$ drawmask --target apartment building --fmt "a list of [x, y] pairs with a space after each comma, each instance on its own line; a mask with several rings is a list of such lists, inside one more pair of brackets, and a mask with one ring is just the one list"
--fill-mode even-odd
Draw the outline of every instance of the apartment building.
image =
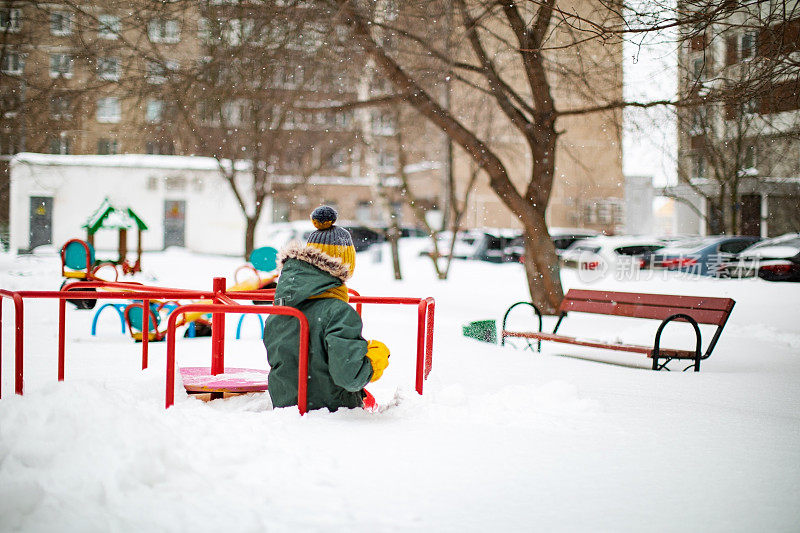
[[680, 231], [706, 233], [738, 233], [751, 235], [772, 236], [800, 230], [800, 69], [796, 66], [800, 52], [800, 20], [797, 1], [782, 2], [762, 2], [735, 10], [728, 17], [696, 30], [682, 44], [679, 55], [679, 86], [683, 96], [698, 103], [678, 113], [678, 171], [680, 182], [671, 192], [683, 201], [677, 204]]
[[[445, 136], [408, 108], [334, 108], [336, 104], [387, 94], [392, 89], [380, 77], [364, 71], [363, 62], [343, 26], [339, 28], [309, 3], [271, 2], [268, 7], [241, 2], [168, 2], [106, 0], [79, 5], [78, 12], [59, 2], [4, 2], [0, 9], [2, 67], [0, 129], [0, 223], [8, 220], [7, 159], [13, 153], [198, 155], [250, 161], [260, 191], [270, 198], [267, 222], [304, 218], [313, 206], [323, 202], [336, 205], [347, 219], [380, 225], [391, 211], [409, 225], [414, 220], [396, 189], [401, 164], [420, 202], [433, 211], [444, 209], [446, 176], [452, 171], [458, 184], [467, 182], [471, 166], [465, 154], [453, 149]], [[553, 225], [590, 227], [612, 232], [622, 224], [621, 146], [613, 116], [599, 114], [566, 122], [557, 163], [557, 180], [547, 217]], [[518, 221], [481, 180], [464, 220], [469, 227], [518, 226]], [[497, 141], [515, 179], [524, 181], [526, 145], [513, 135], [500, 135]], [[606, 66], [621, 81], [621, 48]], [[260, 202], [254, 189], [241, 192], [248, 211]], [[453, 91], [454, 108], [461, 96]], [[555, 90], [570, 94], [565, 84]]]

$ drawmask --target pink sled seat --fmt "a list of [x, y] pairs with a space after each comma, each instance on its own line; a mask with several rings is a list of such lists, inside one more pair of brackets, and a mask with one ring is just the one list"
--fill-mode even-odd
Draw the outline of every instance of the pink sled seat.
[[233, 393], [262, 392], [267, 390], [267, 382], [268, 370], [246, 368], [226, 367], [223, 374], [212, 375], [210, 367], [180, 367], [180, 373], [186, 392], [224, 392]]

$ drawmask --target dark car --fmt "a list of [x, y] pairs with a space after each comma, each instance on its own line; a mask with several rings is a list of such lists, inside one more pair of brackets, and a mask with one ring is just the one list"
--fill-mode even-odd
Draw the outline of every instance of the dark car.
[[[600, 233], [592, 230], [563, 228], [551, 228], [549, 232], [557, 253], [559, 256], [576, 241], [596, 236]], [[524, 244], [523, 237], [521, 236], [513, 240], [510, 245], [503, 250], [503, 255], [504, 261], [513, 262], [521, 261], [524, 254]]]
[[768, 281], [800, 281], [800, 233], [790, 233], [771, 239], [767, 239], [745, 249], [734, 259], [721, 266], [722, 276], [740, 278], [757, 276]]
[[680, 271], [692, 274], [708, 276], [719, 276], [721, 265], [730, 261], [746, 248], [759, 241], [760, 238], [752, 236], [707, 236], [709, 237], [688, 238], [669, 244], [663, 248], [642, 257], [642, 268], [663, 269]]
[[476, 239], [474, 252], [472, 259], [498, 263], [509, 261], [506, 251], [516, 240], [520, 239], [520, 231], [514, 230], [486, 230]]
[[371, 245], [385, 241], [383, 234], [366, 227], [357, 225], [343, 225], [343, 227], [349, 231], [352, 237], [356, 252], [359, 252], [368, 249]]

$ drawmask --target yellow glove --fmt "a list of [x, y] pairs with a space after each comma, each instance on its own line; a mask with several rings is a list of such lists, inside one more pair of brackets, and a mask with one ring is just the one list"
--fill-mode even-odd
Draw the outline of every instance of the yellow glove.
[[373, 375], [370, 381], [373, 382], [377, 380], [382, 376], [383, 372], [389, 363], [388, 359], [390, 355], [389, 350], [384, 343], [374, 340], [370, 340], [368, 343], [368, 350], [366, 355], [369, 359], [373, 368]]

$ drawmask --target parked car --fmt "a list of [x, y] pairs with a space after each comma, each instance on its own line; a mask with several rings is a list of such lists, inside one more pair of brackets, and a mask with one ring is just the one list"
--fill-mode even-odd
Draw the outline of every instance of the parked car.
[[561, 254], [561, 262], [564, 267], [604, 272], [612, 268], [621, 268], [637, 270], [641, 267], [641, 259], [643, 255], [657, 251], [664, 247], [664, 243], [655, 238], [628, 236], [601, 236], [577, 240]]
[[745, 249], [734, 259], [721, 265], [721, 274], [726, 277], [752, 277], [756, 276], [769, 281], [800, 281], [800, 233], [791, 233], [761, 241]]
[[[271, 225], [263, 241], [263, 246], [270, 246], [280, 249], [293, 240], [305, 242], [314, 229], [309, 220], [276, 223]], [[356, 223], [344, 221], [336, 223], [350, 232], [357, 252], [365, 250], [373, 244], [385, 241], [385, 236], [382, 230], [378, 231]], [[412, 230], [408, 230], [408, 234], [412, 234]]]
[[[456, 239], [454, 243], [453, 254], [453, 259], [469, 259], [474, 255], [476, 243], [481, 235], [480, 231], [459, 231], [456, 235]], [[446, 257], [449, 253], [449, 248], [452, 238], [452, 232], [448, 231], [439, 232], [437, 239], [438, 249], [441, 257]], [[420, 255], [430, 256], [434, 247], [429, 243], [420, 251]]]
[[472, 259], [498, 263], [507, 262], [506, 250], [513, 242], [521, 237], [521, 231], [510, 229], [496, 229], [483, 231], [481, 236], [476, 241], [475, 248]]
[[665, 247], [654, 252], [644, 254], [641, 263], [641, 268], [645, 268], [675, 270], [693, 274], [715, 276], [719, 275], [721, 265], [729, 261], [746, 248], [759, 241], [760, 237], [750, 236], [709, 236], [688, 238], [669, 243]]
[[[453, 259], [462, 259], [479, 260], [498, 263], [506, 261], [504, 251], [514, 240], [519, 238], [521, 231], [512, 229], [483, 229], [479, 230], [469, 230], [458, 233], [453, 251]], [[449, 251], [449, 246], [452, 236], [452, 232], [442, 232], [439, 236], [439, 251], [442, 256], [446, 256]], [[430, 255], [432, 247], [426, 247], [420, 255]]]
[[[556, 253], [560, 256], [568, 247], [578, 240], [596, 236], [600, 233], [592, 230], [569, 228], [550, 228], [549, 233], [556, 249]], [[523, 261], [524, 253], [524, 248], [523, 235], [512, 241], [511, 245], [503, 250], [504, 261], [509, 261], [514, 262], [519, 261]]]

